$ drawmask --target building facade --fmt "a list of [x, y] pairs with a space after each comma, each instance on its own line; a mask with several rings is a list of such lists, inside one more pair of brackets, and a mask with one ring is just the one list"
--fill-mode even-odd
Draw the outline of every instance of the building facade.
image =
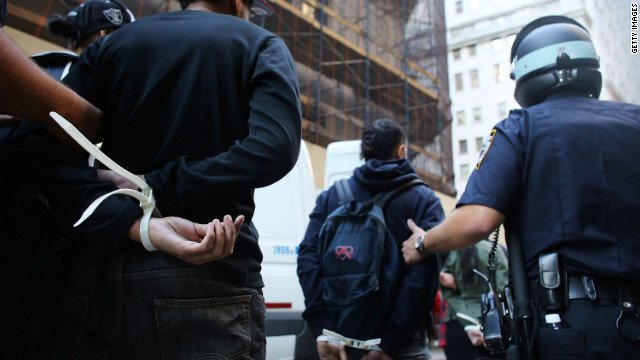
[[510, 50], [516, 35], [523, 26], [536, 18], [547, 15], [564, 15], [574, 18], [585, 26], [591, 34], [600, 58], [604, 83], [600, 99], [640, 103], [640, 73], [637, 66], [640, 56], [630, 51], [631, 2], [624, 0], [597, 1], [593, 0], [550, 0], [542, 1], [520, 0], [445, 0], [452, 123], [452, 149], [457, 198], [462, 194], [469, 176], [474, 168], [485, 138], [496, 123], [508, 116], [509, 110], [520, 107], [513, 97], [515, 83], [511, 78]]

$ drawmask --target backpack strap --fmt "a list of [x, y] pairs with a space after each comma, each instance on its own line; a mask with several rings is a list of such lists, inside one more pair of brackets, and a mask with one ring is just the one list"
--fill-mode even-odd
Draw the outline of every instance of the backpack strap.
[[335, 186], [337, 194], [339, 198], [339, 205], [343, 205], [355, 200], [352, 193], [347, 179], [340, 179], [335, 182]]
[[413, 179], [387, 192], [379, 193], [371, 200], [375, 203], [381, 208], [384, 208], [387, 202], [401, 192], [411, 187], [419, 185], [423, 185], [428, 186], [425, 182], [419, 179]]

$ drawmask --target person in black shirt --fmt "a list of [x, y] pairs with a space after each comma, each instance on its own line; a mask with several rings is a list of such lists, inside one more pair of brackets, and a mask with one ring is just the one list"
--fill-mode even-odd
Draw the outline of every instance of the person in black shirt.
[[[265, 357], [264, 306], [260, 268], [262, 257], [252, 219], [254, 206], [253, 191], [281, 179], [293, 166], [298, 156], [301, 138], [301, 117], [298, 85], [294, 62], [283, 40], [246, 20], [259, 9], [264, 15], [272, 12], [265, 1], [212, 0], [183, 2], [186, 10], [139, 19], [108, 36], [99, 39], [84, 52], [63, 82], [105, 112], [105, 123], [102, 150], [123, 167], [141, 176], [153, 189], [162, 216], [175, 216], [202, 223], [215, 219], [245, 217], [231, 256], [198, 267], [161, 252], [151, 252], [115, 231], [109, 230], [75, 240], [70, 246], [62, 306], [69, 316], [60, 323], [58, 355], [65, 358], [92, 358], [92, 354], [103, 354], [108, 358], [152, 359], [213, 354], [228, 358], [244, 354], [257, 359]], [[135, 216], [106, 217], [126, 229], [136, 220]], [[95, 230], [97, 219], [105, 219], [103, 203], [89, 219]], [[106, 169], [102, 175], [125, 187], [131, 186]], [[111, 196], [107, 209], [118, 203], [131, 203], [131, 199]], [[87, 280], [87, 272], [96, 275]], [[78, 301], [88, 305], [78, 307]]]

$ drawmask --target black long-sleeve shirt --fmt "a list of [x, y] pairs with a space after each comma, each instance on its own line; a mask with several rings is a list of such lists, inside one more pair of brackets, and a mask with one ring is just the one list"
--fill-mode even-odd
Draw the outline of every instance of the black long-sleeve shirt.
[[[225, 215], [245, 215], [249, 225], [254, 211], [253, 192], [255, 188], [269, 185], [284, 176], [294, 165], [298, 155], [301, 137], [301, 120], [298, 85], [294, 62], [283, 41], [272, 33], [236, 17], [201, 11], [181, 11], [141, 19], [98, 41], [85, 51], [64, 82], [103, 111], [106, 117], [102, 150], [115, 161], [133, 173], [143, 174], [154, 190], [162, 216], [176, 215], [198, 222], [207, 222]], [[232, 256], [206, 265], [222, 269], [230, 275], [225, 279], [239, 285], [257, 287], [263, 285], [259, 273], [262, 256], [257, 243], [257, 233], [251, 224], [241, 230]], [[108, 218], [117, 206], [99, 207], [96, 216]], [[172, 267], [188, 266], [179, 260], [163, 257], [163, 265]], [[111, 203], [120, 202], [122, 207], [131, 207], [131, 200], [118, 195]], [[126, 241], [129, 251], [144, 253], [144, 248]], [[121, 244], [125, 234], [113, 232], [111, 241]], [[116, 220], [130, 225], [136, 217], [132, 214]], [[164, 256], [155, 252], [149, 256]]]

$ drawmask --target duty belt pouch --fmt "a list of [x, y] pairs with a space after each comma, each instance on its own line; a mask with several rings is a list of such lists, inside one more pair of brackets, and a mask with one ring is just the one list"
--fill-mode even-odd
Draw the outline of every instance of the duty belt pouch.
[[559, 253], [553, 253], [549, 254], [542, 254], [539, 258], [539, 279], [537, 288], [538, 304], [541, 308], [548, 310], [556, 311], [564, 309], [568, 306], [567, 273], [560, 268]]

